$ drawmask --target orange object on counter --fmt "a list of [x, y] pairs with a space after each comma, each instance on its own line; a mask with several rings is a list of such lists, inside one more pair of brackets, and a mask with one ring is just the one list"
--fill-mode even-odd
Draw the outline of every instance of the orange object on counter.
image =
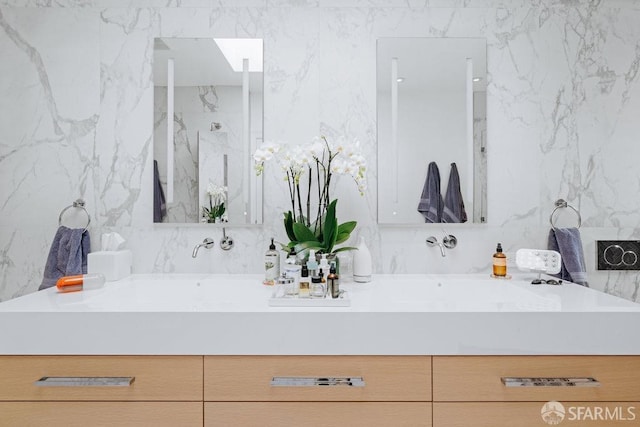
[[76, 275], [72, 276], [63, 276], [56, 282], [56, 286], [59, 292], [67, 292], [78, 291], [82, 290], [83, 286], [83, 275]]
[[62, 276], [56, 283], [56, 285], [58, 292], [70, 292], [79, 291], [85, 289], [95, 289], [101, 287], [105, 282], [105, 277], [101, 274], [84, 274], [85, 275]]

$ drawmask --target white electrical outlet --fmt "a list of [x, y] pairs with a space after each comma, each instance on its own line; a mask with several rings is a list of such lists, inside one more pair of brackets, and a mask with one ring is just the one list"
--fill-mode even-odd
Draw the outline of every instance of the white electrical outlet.
[[516, 253], [516, 265], [520, 270], [537, 272], [549, 274], [556, 274], [560, 272], [561, 268], [561, 255], [557, 251], [536, 249], [519, 249]]

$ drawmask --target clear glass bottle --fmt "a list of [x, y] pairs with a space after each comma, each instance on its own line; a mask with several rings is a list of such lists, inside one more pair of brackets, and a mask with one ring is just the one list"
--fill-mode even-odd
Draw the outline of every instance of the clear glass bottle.
[[310, 290], [309, 271], [306, 265], [303, 265], [301, 269], [301, 275], [299, 289], [299, 298], [310, 298]]
[[309, 256], [307, 264], [306, 264], [309, 271], [310, 277], [312, 277], [316, 276], [318, 265], [316, 258], [315, 252], [314, 250], [310, 250], [309, 252]]
[[323, 284], [321, 282], [322, 278], [321, 277], [316, 275], [311, 278], [311, 282], [310, 295], [313, 298], [324, 298], [325, 296], [325, 288]]
[[292, 250], [289, 255], [286, 261], [285, 260], [284, 271], [285, 275], [293, 280], [292, 286], [287, 288], [287, 295], [293, 296], [297, 296], [299, 292], [300, 277], [301, 269], [301, 265], [297, 263], [297, 258], [295, 252]]
[[329, 272], [329, 265], [326, 254], [322, 254], [320, 262], [318, 267], [320, 272], [323, 272], [319, 275], [323, 276], [324, 282], [326, 282], [326, 279]]
[[288, 289], [293, 285], [293, 279], [287, 277], [284, 272], [280, 277], [276, 278], [272, 294], [272, 298], [280, 298], [288, 296]]
[[269, 247], [264, 256], [265, 276], [263, 284], [268, 285], [274, 285], [275, 279], [279, 277], [280, 273], [280, 257], [279, 253], [276, 249], [274, 242], [274, 238], [271, 238], [271, 243]]
[[497, 243], [496, 251], [493, 256], [493, 275], [496, 277], [505, 277], [507, 273], [507, 258], [502, 249], [501, 243]]

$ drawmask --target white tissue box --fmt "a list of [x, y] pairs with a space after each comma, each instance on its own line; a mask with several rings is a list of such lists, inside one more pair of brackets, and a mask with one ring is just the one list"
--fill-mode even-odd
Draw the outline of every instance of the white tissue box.
[[102, 273], [107, 281], [115, 281], [126, 277], [131, 274], [132, 258], [132, 252], [128, 249], [123, 250], [113, 251], [104, 251], [92, 252], [88, 254], [87, 263], [87, 273], [89, 274]]

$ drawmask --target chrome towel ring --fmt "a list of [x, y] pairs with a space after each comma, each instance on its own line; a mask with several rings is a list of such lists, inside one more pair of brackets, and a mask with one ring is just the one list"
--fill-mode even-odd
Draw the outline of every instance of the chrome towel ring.
[[88, 212], [85, 207], [85, 201], [82, 199], [77, 199], [70, 205], [66, 207], [60, 212], [59, 217], [59, 226], [63, 225], [62, 224], [62, 218], [65, 212], [70, 209], [73, 208], [78, 208], [82, 209], [85, 213], [87, 217], [87, 223], [84, 229], [85, 232], [88, 228], [90, 224], [91, 218]]
[[554, 219], [554, 214], [560, 209], [565, 208], [569, 208], [574, 211], [577, 216], [578, 221], [577, 228], [581, 228], [581, 217], [580, 213], [576, 208], [569, 204], [563, 199], [558, 199], [555, 203], [555, 208], [552, 212], [549, 219], [552, 229], [556, 230]]

